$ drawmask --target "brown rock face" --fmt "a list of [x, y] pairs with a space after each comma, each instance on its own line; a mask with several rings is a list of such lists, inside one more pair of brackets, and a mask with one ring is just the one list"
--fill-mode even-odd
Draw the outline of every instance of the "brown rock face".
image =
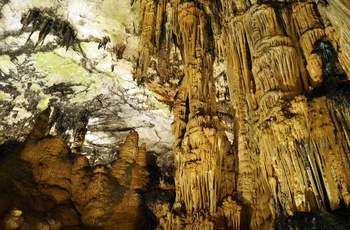
[[[140, 21], [141, 31], [139, 61], [135, 79], [147, 82], [147, 73], [151, 58], [158, 60], [158, 69], [173, 64], [183, 71], [183, 78], [179, 81], [173, 107], [174, 119], [172, 130], [177, 139], [173, 145], [175, 166], [175, 184], [176, 196], [175, 203], [169, 209], [169, 204], [164, 204], [164, 209], [156, 214], [163, 229], [210, 229], [271, 228], [274, 219], [280, 216], [291, 216], [298, 212], [330, 211], [343, 207], [350, 207], [349, 119], [349, 61], [347, 49], [349, 42], [348, 29], [338, 25], [350, 16], [344, 8], [349, 7], [345, 0], [335, 0], [329, 5], [321, 1], [249, 1], [238, 0], [228, 1], [190, 1], [142, 0], [140, 7]], [[229, 143], [217, 114], [215, 93], [214, 66], [215, 61], [226, 66], [226, 70], [234, 127], [233, 146]], [[169, 59], [170, 55], [180, 55], [176, 60], [182, 60], [181, 67]]]
[[[117, 226], [123, 229], [137, 229], [139, 225], [149, 230], [151, 222], [145, 211], [140, 193], [145, 190], [148, 174], [146, 167], [146, 149], [145, 145], [138, 146], [138, 135], [136, 131], [131, 131], [121, 149], [117, 160], [105, 165], [90, 166], [85, 156], [72, 154], [61, 135], [52, 136], [48, 135], [49, 127], [49, 114], [47, 110], [39, 117], [33, 130], [21, 150], [11, 152], [2, 160], [0, 187], [1, 187], [0, 214], [5, 216], [1, 225], [6, 229], [49, 229], [93, 227], [94, 228], [113, 229]], [[18, 157], [15, 152], [19, 152]]]

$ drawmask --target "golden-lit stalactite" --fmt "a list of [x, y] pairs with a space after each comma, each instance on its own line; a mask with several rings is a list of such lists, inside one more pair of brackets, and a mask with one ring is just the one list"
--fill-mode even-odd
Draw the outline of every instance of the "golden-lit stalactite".
[[[256, 144], [253, 139], [254, 135], [254, 131], [251, 125], [255, 119], [253, 113], [257, 106], [254, 96], [254, 83], [252, 74], [250, 69], [251, 63], [248, 51], [248, 42], [245, 35], [245, 26], [244, 22], [245, 18], [244, 14], [239, 13], [238, 15], [231, 15], [223, 26], [222, 37], [222, 46], [224, 51], [224, 56], [226, 63], [226, 69], [230, 93], [230, 97], [234, 111], [235, 123], [234, 154], [235, 164], [237, 168], [235, 170], [238, 172], [236, 184], [237, 190], [241, 192], [243, 200], [251, 201], [255, 199], [255, 192], [257, 189], [256, 178], [259, 173], [257, 165], [258, 159], [256, 152], [251, 150], [256, 149]], [[247, 222], [249, 217], [244, 216], [242, 221]], [[227, 46], [228, 43], [232, 45]]]
[[[249, 176], [243, 175], [238, 177], [238, 190], [242, 192], [242, 196], [252, 204], [251, 225], [253, 227], [265, 224], [269, 218], [276, 216], [275, 209], [279, 206], [275, 206], [272, 199], [272, 189], [270, 185], [274, 181], [269, 181], [269, 176], [266, 175], [264, 165], [272, 149], [261, 145], [261, 141], [265, 136], [270, 139], [273, 133], [260, 133], [261, 125], [273, 117], [285, 100], [301, 93], [303, 89], [297, 61], [297, 52], [293, 45], [292, 39], [285, 33], [282, 22], [281, 16], [269, 5], [259, 5], [255, 4], [249, 8], [245, 14], [243, 24], [245, 29], [244, 33], [247, 39], [247, 45], [246, 49], [239, 49], [239, 53], [247, 52], [248, 48], [251, 59], [251, 68], [246, 70], [247, 74], [250, 70], [252, 75], [246, 74], [245, 83], [247, 90], [243, 92], [243, 98], [253, 98], [247, 102], [248, 106], [247, 111], [250, 122], [245, 125], [249, 133], [247, 142], [250, 143], [243, 152], [244, 155], [238, 152], [239, 161], [243, 171], [247, 164], [251, 170], [247, 172]], [[250, 179], [251, 183], [246, 183], [246, 177]]]
[[275, 10], [271, 7], [267, 5], [253, 5], [246, 14], [246, 20], [245, 25], [252, 61], [252, 75], [253, 73], [256, 92], [254, 93], [260, 107], [270, 109], [277, 103], [280, 98], [289, 98], [300, 93], [302, 89], [301, 82], [296, 61], [297, 54], [292, 41], [284, 32], [280, 22], [278, 20], [279, 15], [276, 15]]
[[295, 35], [299, 38], [299, 42], [306, 60], [307, 64], [306, 66], [310, 77], [309, 78], [310, 85], [313, 87], [319, 87], [322, 83], [322, 64], [320, 58], [316, 54], [312, 54], [313, 45], [315, 41], [319, 39], [325, 35], [324, 26], [322, 19], [317, 11], [316, 5], [310, 2], [301, 2], [293, 5], [292, 9], [293, 13], [292, 12], [293, 23], [296, 31]]
[[[153, 21], [154, 34], [145, 37], [156, 36], [152, 46], [170, 51], [174, 46], [180, 51], [184, 75], [178, 86], [173, 108], [174, 120], [172, 127], [176, 140], [173, 146], [175, 163], [175, 185], [176, 199], [172, 207], [167, 204], [156, 214], [164, 230], [178, 227], [198, 229], [212, 229], [220, 226], [219, 221], [225, 219], [226, 229], [238, 229], [245, 225], [251, 228], [272, 228], [274, 219], [280, 216], [292, 216], [297, 212], [311, 212], [319, 210], [334, 210], [344, 205], [349, 208], [349, 169], [348, 152], [350, 140], [347, 94], [346, 68], [347, 64], [345, 53], [340, 56], [339, 64], [335, 52], [341, 52], [341, 47], [330, 48], [331, 44], [338, 45], [337, 34], [330, 35], [332, 17], [328, 22], [326, 11], [320, 13], [316, 3], [311, 1], [262, 1], [235, 0], [231, 1], [145, 1], [141, 4], [155, 4], [154, 8], [163, 12], [162, 23]], [[213, 63], [224, 60], [234, 120], [234, 137], [232, 147], [228, 144], [216, 114], [213, 74]], [[332, 77], [340, 79], [333, 95], [329, 92]], [[160, 46], [159, 39], [166, 39], [165, 46]], [[161, 51], [156, 50], [152, 57], [156, 59]], [[147, 66], [138, 65], [142, 67], [139, 72], [146, 71]], [[160, 27], [163, 31], [163, 37], [158, 33]]]
[[349, 77], [350, 73], [350, 48], [348, 44], [350, 43], [350, 27], [348, 22], [350, 19], [350, 15], [349, 10], [350, 6], [350, 2], [343, 0], [334, 0], [322, 5], [323, 1], [320, 1], [320, 4], [317, 4], [319, 11], [325, 20], [324, 21], [326, 26], [325, 31], [328, 37], [332, 42], [337, 49], [340, 64]]
[[[234, 179], [234, 161], [227, 138], [216, 114], [215, 88], [213, 75], [214, 49], [214, 40], [209, 17], [203, 9], [196, 2], [157, 1], [155, 8], [157, 12], [157, 20], [152, 22], [155, 29], [154, 34], [147, 34], [147, 38], [154, 36], [153, 46], [159, 48], [162, 43], [161, 39], [165, 39], [165, 49], [171, 51], [173, 45], [180, 50], [184, 75], [179, 83], [178, 90], [173, 106], [174, 120], [172, 127], [176, 140], [173, 146], [175, 168], [175, 185], [176, 195], [175, 202], [172, 208], [176, 214], [161, 212], [160, 223], [166, 229], [174, 227], [212, 229], [215, 225], [215, 219], [228, 218], [231, 224], [239, 225], [241, 213], [230, 213], [226, 206], [217, 208], [222, 200], [233, 193], [235, 184]], [[167, 13], [164, 27], [160, 24], [158, 19], [165, 9]], [[148, 66], [141, 63], [139, 73], [143, 73]], [[142, 1], [141, 4], [152, 5], [154, 1]], [[159, 34], [159, 28], [163, 32], [165, 36]], [[140, 38], [140, 46], [145, 41]], [[193, 224], [189, 223], [188, 219], [193, 219]], [[158, 54], [154, 53], [154, 57], [159, 58]], [[240, 205], [234, 202], [239, 210]], [[140, 60], [144, 52], [140, 52]], [[143, 21], [144, 25], [151, 23]]]
[[143, 76], [147, 73], [150, 61], [151, 56], [154, 55], [155, 48], [154, 39], [156, 19], [156, 6], [154, 1], [149, 1], [143, 0], [140, 4], [140, 11], [139, 16], [140, 24], [140, 28], [141, 34], [140, 32], [139, 50], [141, 51], [139, 55], [139, 59], [137, 64], [139, 65], [136, 71], [136, 80], [141, 81]]
[[[224, 198], [232, 193], [234, 184], [233, 161], [224, 161], [229, 152], [230, 146], [216, 115], [215, 95], [213, 73], [213, 38], [208, 27], [208, 16], [191, 1], [178, 5], [178, 14], [179, 32], [178, 36], [184, 63], [184, 77], [179, 88], [178, 96], [174, 106], [174, 120], [173, 131], [177, 138], [174, 148], [176, 172], [175, 170], [175, 178], [176, 197], [173, 209], [180, 212], [184, 212], [188, 214], [180, 226], [190, 228], [199, 226], [203, 229], [213, 229], [214, 223], [208, 216], [216, 217], [218, 213], [217, 205]], [[192, 216], [194, 223], [188, 225], [187, 219]], [[197, 215], [202, 212], [203, 217]], [[171, 218], [178, 218], [178, 215]]]

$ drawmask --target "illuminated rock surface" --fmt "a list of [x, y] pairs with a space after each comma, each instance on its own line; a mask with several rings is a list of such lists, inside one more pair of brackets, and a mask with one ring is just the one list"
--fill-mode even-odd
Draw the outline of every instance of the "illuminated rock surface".
[[350, 225], [347, 210], [350, 206], [350, 87], [349, 83], [350, 65], [350, 5], [346, 0], [320, 1], [262, 1], [246, 0], [212, 1], [146, 0], [130, 1], [13, 1], [0, 2], [0, 177], [0, 229], [79, 229], [83, 226], [94, 229], [268, 229], [310, 228], [347, 229]]

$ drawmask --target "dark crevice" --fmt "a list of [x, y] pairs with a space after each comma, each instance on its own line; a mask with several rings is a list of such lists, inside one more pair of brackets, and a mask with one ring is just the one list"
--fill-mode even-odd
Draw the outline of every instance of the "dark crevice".
[[309, 101], [317, 97], [325, 96], [330, 99], [340, 104], [342, 103], [349, 104], [350, 102], [350, 84], [343, 69], [340, 67], [338, 59], [337, 53], [332, 44], [326, 37], [322, 37], [314, 43], [312, 53], [317, 54], [321, 58], [322, 62], [322, 77], [323, 81], [321, 86], [305, 94]]
[[148, 152], [147, 157], [147, 170], [149, 173], [148, 184], [145, 192], [141, 193], [142, 201], [144, 205], [142, 208], [144, 213], [146, 217], [148, 217], [147, 229], [156, 229], [156, 226], [160, 223], [157, 223], [157, 219], [148, 207], [149, 207], [158, 202], [163, 203], [168, 203], [173, 204], [175, 200], [175, 190], [164, 190], [159, 187], [160, 179], [164, 179], [166, 183], [174, 184], [173, 177], [164, 177], [164, 174], [158, 165], [157, 160], [158, 156], [152, 152]]

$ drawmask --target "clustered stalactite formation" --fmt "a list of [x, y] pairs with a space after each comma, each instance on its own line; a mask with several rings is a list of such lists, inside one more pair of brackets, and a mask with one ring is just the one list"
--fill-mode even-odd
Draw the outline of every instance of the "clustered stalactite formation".
[[[328, 211], [350, 206], [349, 115], [348, 77], [350, 64], [344, 55], [337, 56], [339, 42], [334, 35], [334, 28], [314, 1], [254, 1], [242, 0], [220, 1], [140, 0], [140, 42], [139, 55], [135, 78], [139, 81], [146, 81], [149, 65], [156, 60], [159, 68], [173, 64], [173, 55], [178, 55], [177, 60], [181, 60], [182, 79], [178, 83], [173, 109], [174, 119], [172, 130], [177, 139], [173, 145], [175, 166], [174, 172], [176, 196], [175, 203], [169, 208], [157, 213], [160, 226], [165, 229], [216, 229], [220, 227], [228, 229], [271, 227], [274, 219], [280, 216], [290, 216], [297, 212]], [[214, 62], [225, 62], [230, 99], [234, 112], [234, 139], [231, 148], [216, 113], [215, 88], [213, 74]], [[327, 7], [319, 1], [319, 7]]]
[[43, 44], [46, 36], [51, 33], [59, 37], [60, 41], [60, 46], [65, 46], [67, 50], [75, 42], [76, 38], [76, 33], [73, 26], [67, 21], [62, 20], [54, 18], [50, 15], [53, 15], [53, 12], [46, 12], [41, 10], [37, 8], [32, 8], [27, 13], [22, 16], [21, 22], [23, 26], [22, 30], [31, 25], [31, 32], [27, 40], [28, 43], [33, 33], [38, 30], [40, 31], [39, 35], [34, 47], [36, 47], [40, 44]]
[[[80, 42], [84, 41], [84, 39], [78, 39], [75, 27], [67, 20], [63, 20], [60, 16], [55, 13], [53, 9], [40, 9], [34, 7], [27, 12], [23, 14], [21, 20], [22, 28], [21, 32], [27, 30], [31, 31], [27, 39], [26, 44], [29, 42], [34, 32], [39, 31], [38, 38], [34, 45], [34, 49], [43, 44], [45, 39], [47, 35], [51, 34], [57, 37], [57, 44], [62, 47], [65, 47], [67, 50], [75, 45], [80, 45]], [[126, 44], [121, 42], [114, 44], [114, 45], [111, 51], [117, 60], [123, 58], [123, 54], [126, 48]], [[107, 44], [111, 42], [110, 37], [106, 36], [105, 37], [92, 39], [98, 42], [98, 49], [102, 48], [106, 49]], [[83, 54], [81, 47], [79, 49]], [[112, 72], [114, 67], [112, 66]]]

